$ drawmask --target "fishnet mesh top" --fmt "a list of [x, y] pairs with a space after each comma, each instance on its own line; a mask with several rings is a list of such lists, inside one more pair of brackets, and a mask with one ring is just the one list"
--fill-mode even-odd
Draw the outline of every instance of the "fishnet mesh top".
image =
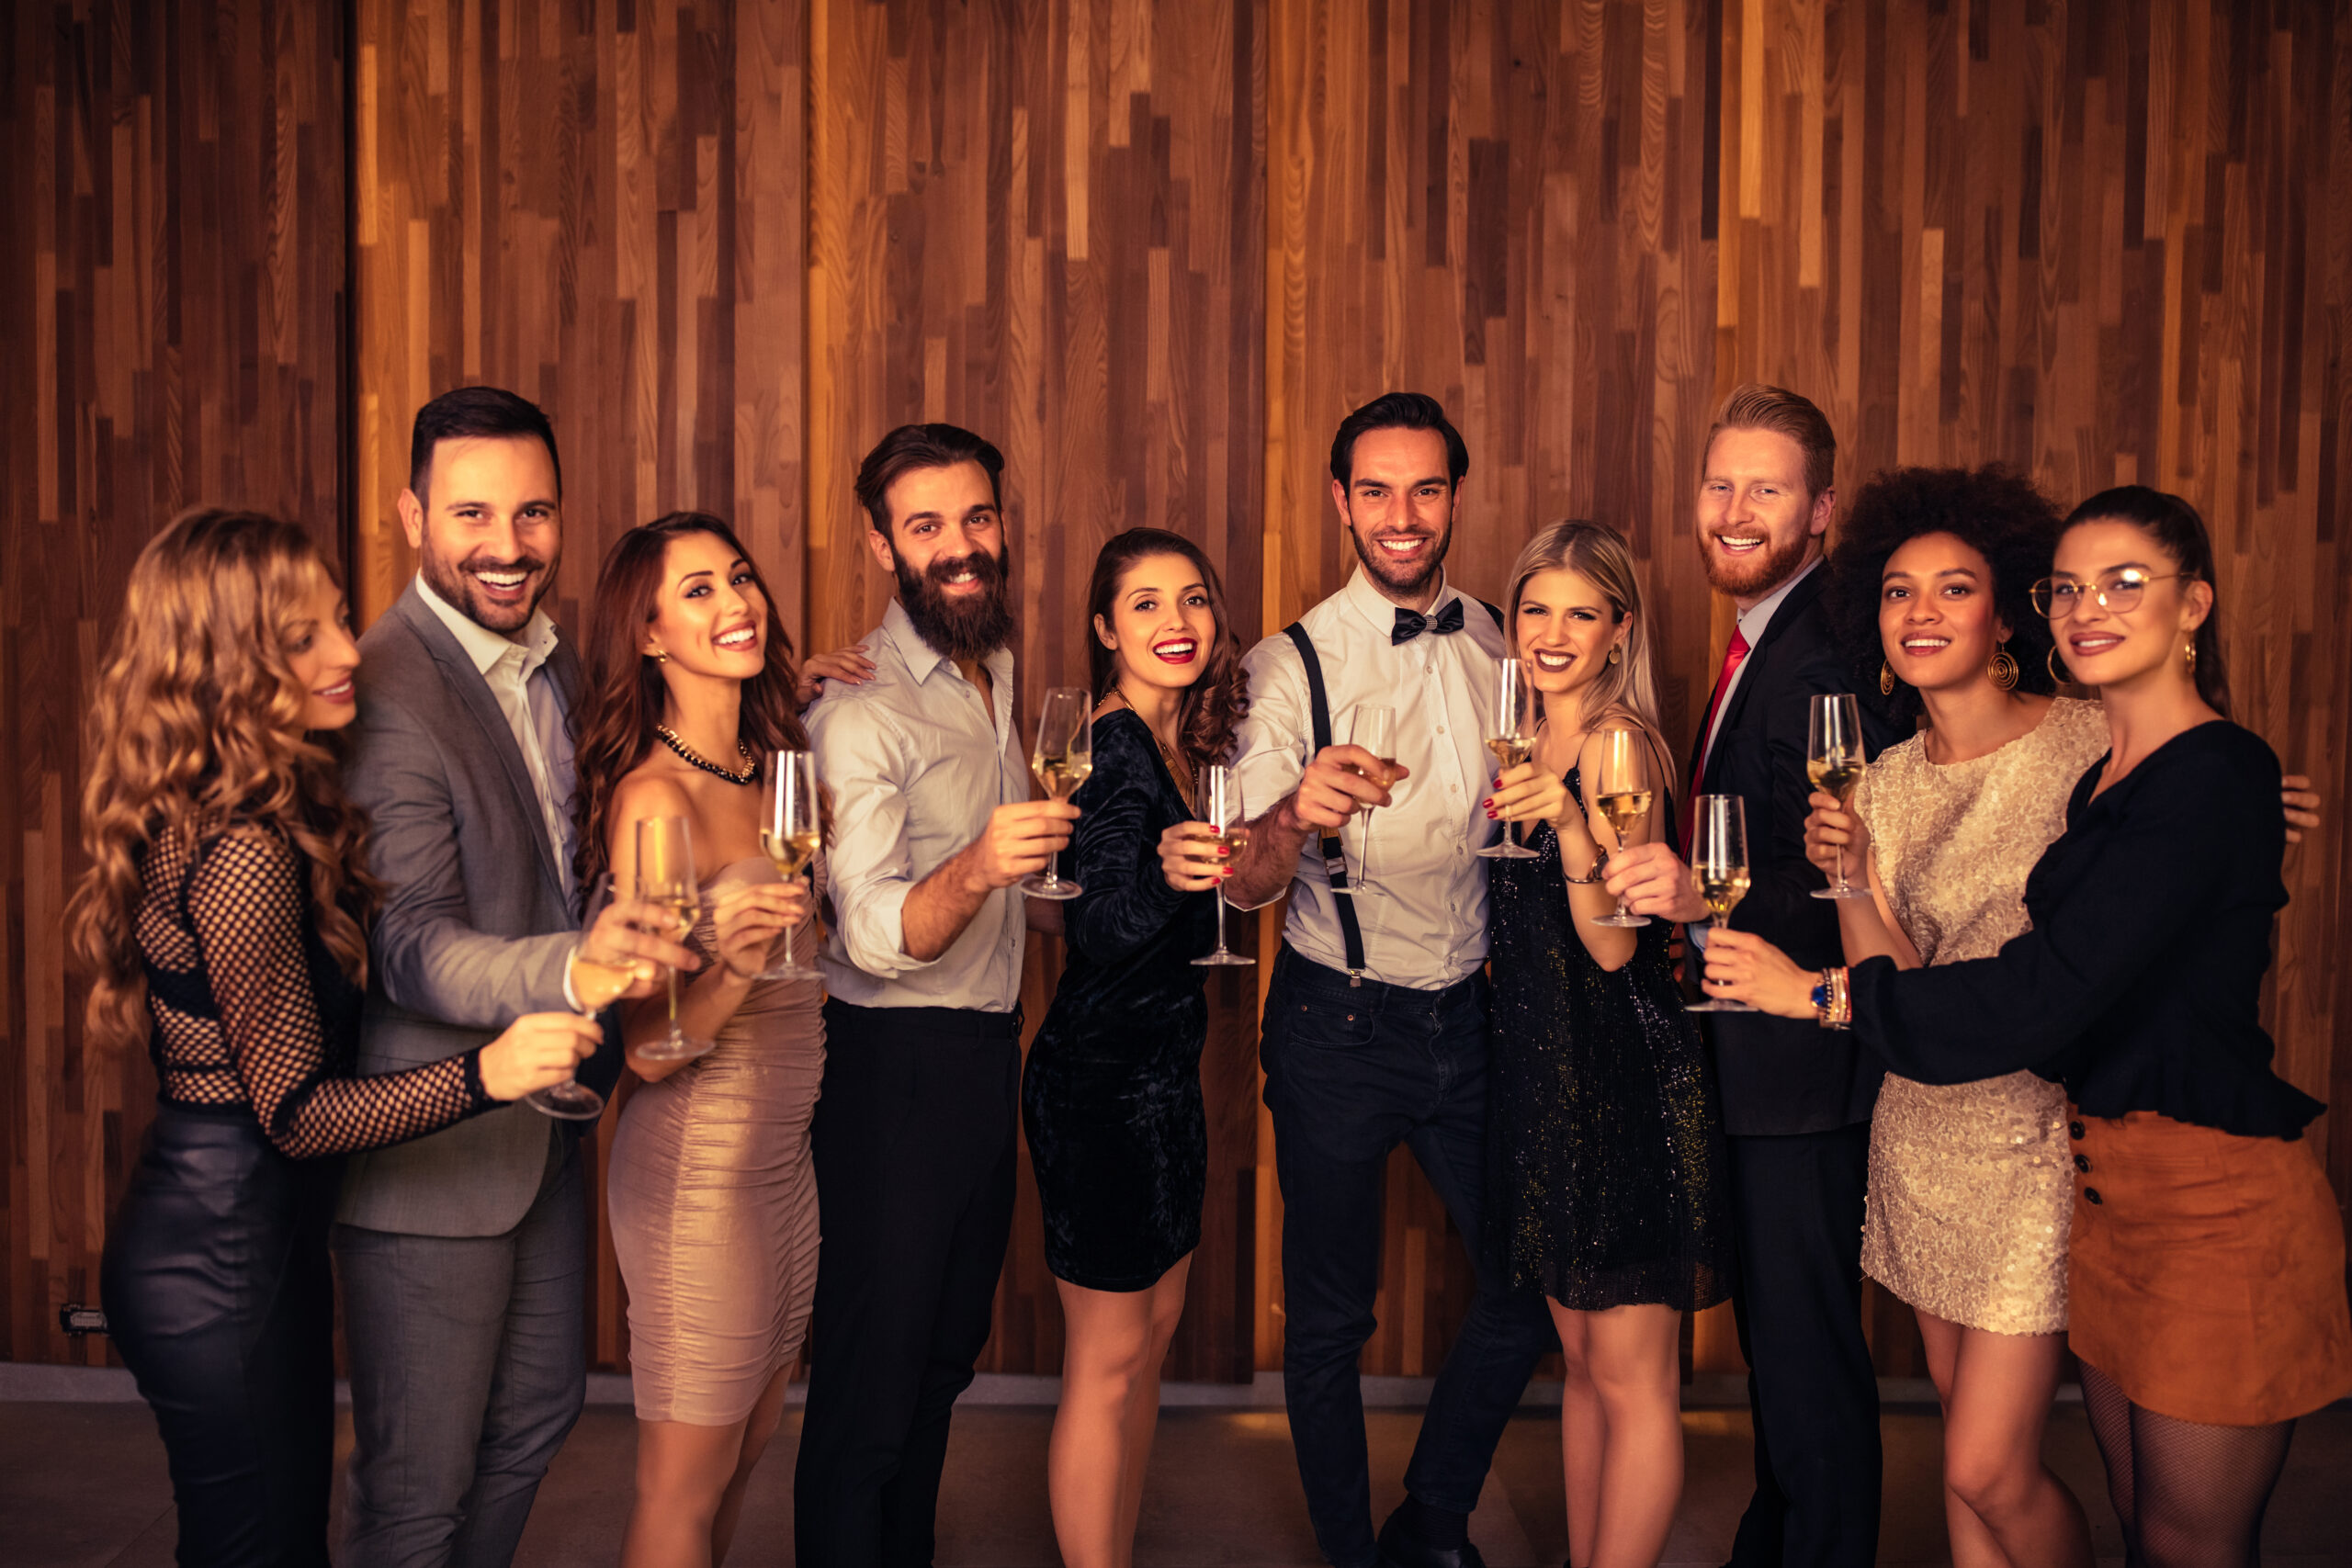
[[492, 1106], [479, 1074], [479, 1049], [425, 1066], [379, 1076], [353, 1077], [362, 996], [319, 938], [310, 899], [307, 859], [294, 844], [266, 828], [233, 824], [196, 837], [164, 834], [145, 851], [136, 934], [148, 980], [152, 1053], [165, 1102], [185, 1107], [249, 1107], [272, 1144], [290, 1157], [309, 1157], [377, 1148], [432, 1133]]

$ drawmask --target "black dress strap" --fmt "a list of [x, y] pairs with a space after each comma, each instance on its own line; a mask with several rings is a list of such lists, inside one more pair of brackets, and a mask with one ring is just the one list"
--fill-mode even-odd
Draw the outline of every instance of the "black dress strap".
[[[1332, 743], [1331, 716], [1322, 667], [1311, 638], [1301, 622], [1294, 622], [1283, 629], [1300, 652], [1309, 690], [1314, 750], [1318, 753]], [[1334, 897], [1333, 901], [1340, 929], [1351, 985], [1359, 985], [1365, 964], [1365, 949], [1352, 894]], [[1336, 833], [1325, 833], [1320, 840], [1320, 851], [1335, 896], [1349, 886], [1341, 841]]]

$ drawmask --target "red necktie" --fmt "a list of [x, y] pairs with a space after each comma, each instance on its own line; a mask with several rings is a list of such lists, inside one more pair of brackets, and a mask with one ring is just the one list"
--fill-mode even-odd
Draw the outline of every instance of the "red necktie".
[[1727, 647], [1701, 729], [1701, 747], [1697, 770], [1688, 784], [1684, 802], [1682, 844], [1689, 847], [1695, 826], [1696, 803], [1703, 785], [1703, 779], [1712, 749], [1712, 733], [1715, 716], [1724, 696], [1751, 647], [1736, 626]]

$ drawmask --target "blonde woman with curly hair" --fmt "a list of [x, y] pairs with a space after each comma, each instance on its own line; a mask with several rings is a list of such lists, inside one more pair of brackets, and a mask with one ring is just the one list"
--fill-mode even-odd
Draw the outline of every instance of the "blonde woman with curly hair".
[[154, 1121], [106, 1247], [101, 1289], [112, 1336], [158, 1419], [174, 1481], [182, 1564], [324, 1563], [333, 1440], [332, 1292], [326, 1247], [344, 1153], [417, 1137], [566, 1077], [599, 1038], [594, 1021], [564, 1013], [526, 1016], [488, 1045], [423, 1067], [363, 1078], [352, 1076], [376, 885], [364, 869], [365, 820], [343, 795], [332, 739], [355, 717], [357, 656], [341, 592], [306, 536], [291, 524], [253, 513], [206, 508], [179, 516], [140, 554], [90, 716], [82, 826], [88, 861], [67, 917], [73, 951], [91, 976], [87, 1041], [100, 1051], [146, 1044], [160, 1085]]

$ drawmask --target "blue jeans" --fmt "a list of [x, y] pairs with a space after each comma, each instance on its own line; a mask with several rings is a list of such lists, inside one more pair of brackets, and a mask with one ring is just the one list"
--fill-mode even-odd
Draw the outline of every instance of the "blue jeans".
[[1408, 1492], [1427, 1506], [1467, 1514], [1475, 1508], [1496, 1446], [1539, 1358], [1557, 1342], [1540, 1294], [1510, 1289], [1480, 1244], [1487, 1118], [1487, 984], [1482, 974], [1433, 992], [1368, 981], [1351, 988], [1345, 975], [1308, 961], [1285, 945], [1275, 962], [1261, 1043], [1283, 1198], [1286, 1405], [1310, 1518], [1325, 1557], [1339, 1568], [1365, 1568], [1376, 1561], [1358, 1359], [1375, 1325], [1384, 1173], [1390, 1150], [1408, 1144], [1466, 1241], [1478, 1286], [1460, 1333], [1437, 1377], [1405, 1481]]

